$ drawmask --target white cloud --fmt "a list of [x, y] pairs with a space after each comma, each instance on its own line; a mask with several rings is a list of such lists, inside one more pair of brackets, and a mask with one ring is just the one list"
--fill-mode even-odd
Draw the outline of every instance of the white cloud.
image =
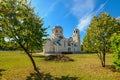
[[108, 0], [104, 3], [100, 5], [100, 7], [96, 10], [94, 11], [96, 4], [95, 5], [95, 0], [73, 0], [73, 5], [71, 9], [71, 13], [78, 18], [79, 22], [78, 21], [77, 28], [81, 31], [82, 31], [86, 30], [91, 21], [91, 20], [93, 16], [94, 15], [95, 15], [102, 11], [105, 5], [107, 4]]
[[48, 14], [50, 14], [55, 8], [55, 7], [59, 2], [59, 0], [56, 1], [49, 6], [48, 11], [47, 9], [43, 16], [44, 17], [48, 16]]
[[93, 13], [97, 14], [100, 13], [104, 8], [104, 7], [108, 2], [110, 0], [107, 0], [105, 3], [101, 4], [99, 8]]
[[95, 2], [94, 0], [73, 0], [73, 4], [71, 10], [72, 13], [78, 18], [84, 17], [82, 16], [85, 15], [86, 15], [93, 11], [95, 4], [94, 6]]
[[77, 27], [80, 31], [84, 31], [83, 30], [87, 29], [88, 24], [89, 25], [92, 18], [92, 17], [91, 13], [90, 15], [84, 17], [80, 19], [78, 24]]

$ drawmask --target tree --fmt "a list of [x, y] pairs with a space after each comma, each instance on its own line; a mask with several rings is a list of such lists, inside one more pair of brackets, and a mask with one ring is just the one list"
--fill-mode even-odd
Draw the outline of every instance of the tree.
[[3, 48], [3, 43], [5, 42], [4, 39], [2, 32], [1, 30], [0, 33], [0, 50], [4, 49]]
[[47, 36], [45, 31], [46, 31], [47, 28], [43, 28], [42, 25], [43, 27], [43, 22], [41, 18], [39, 18], [39, 16], [34, 13], [34, 8], [33, 8], [29, 5], [31, 4], [26, 1], [28, 0], [2, 0], [0, 3], [0, 27], [2, 28], [2, 32], [4, 35], [4, 36], [8, 37], [13, 40], [15, 44], [19, 44], [19, 46], [23, 49], [30, 59], [33, 65], [35, 71], [39, 73], [38, 69], [37, 68], [34, 60], [33, 59], [31, 54], [29, 53], [34, 50], [42, 49], [42, 48], [44, 41], [43, 37]]
[[119, 16], [116, 20], [120, 23], [120, 18]]
[[[111, 44], [113, 49], [114, 55], [114, 61], [113, 62], [116, 68], [116, 70], [120, 70], [120, 30], [118, 30], [118, 32], [113, 34], [111, 37]], [[116, 20], [117, 20], [119, 24], [120, 26], [120, 18], [119, 16]]]
[[98, 56], [100, 59], [102, 66], [103, 67], [105, 67], [105, 58], [106, 52], [109, 52], [111, 47], [110, 44], [110, 38], [113, 33], [118, 31], [120, 27], [119, 24], [115, 18], [111, 17], [110, 16], [108, 13], [103, 13], [101, 14], [99, 15], [101, 16], [94, 16], [90, 25], [89, 26], [88, 31], [87, 29], [87, 34], [84, 39], [83, 44], [84, 48], [85, 46], [89, 46], [88, 50], [93, 49], [93, 50], [98, 52]]
[[111, 44], [114, 51], [114, 62], [113, 62], [117, 70], [120, 70], [120, 34], [118, 34], [114, 33], [111, 38]]
[[89, 29], [87, 31], [87, 35], [84, 37], [83, 42], [83, 50], [87, 52], [96, 52], [96, 49], [94, 45], [93, 46], [94, 38], [91, 37], [93, 37]]

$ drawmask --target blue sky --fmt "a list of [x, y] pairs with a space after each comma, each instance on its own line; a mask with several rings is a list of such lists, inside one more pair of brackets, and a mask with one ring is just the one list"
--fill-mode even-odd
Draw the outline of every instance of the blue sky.
[[35, 8], [35, 12], [38, 13], [41, 18], [45, 18], [42, 20], [44, 21], [44, 25], [45, 27], [49, 26], [51, 27], [47, 30], [48, 34], [49, 34], [53, 33], [51, 31], [55, 25], [59, 25], [63, 28], [64, 32], [64, 36], [67, 37], [71, 37], [74, 29], [77, 28], [80, 30], [80, 34], [81, 40], [82, 42], [83, 37], [84, 37], [89, 24], [93, 16], [94, 15], [98, 15], [102, 12], [107, 12], [112, 16], [116, 18], [120, 16], [120, 0], [32, 0], [31, 5]]

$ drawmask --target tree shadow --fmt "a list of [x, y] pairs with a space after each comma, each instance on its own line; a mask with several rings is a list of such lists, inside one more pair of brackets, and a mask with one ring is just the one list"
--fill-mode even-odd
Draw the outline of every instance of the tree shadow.
[[4, 75], [1, 73], [7, 70], [4, 69], [0, 69], [0, 80], [2, 75]]
[[31, 73], [29, 77], [28, 75], [26, 80], [77, 80], [77, 77], [63, 76], [59, 77], [55, 77], [51, 75], [50, 74], [50, 73], [45, 74], [43, 73], [38, 74], [36, 73]]
[[109, 69], [113, 72], [120, 72], [120, 71], [116, 70], [114, 65], [106, 65], [106, 67], [104, 68]]

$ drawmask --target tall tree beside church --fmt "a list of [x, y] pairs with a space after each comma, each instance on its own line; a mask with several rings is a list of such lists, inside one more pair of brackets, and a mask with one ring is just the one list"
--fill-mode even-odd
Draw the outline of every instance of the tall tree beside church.
[[33, 65], [35, 71], [39, 73], [39, 72], [36, 66], [34, 59], [33, 59], [31, 54], [29, 53], [33, 50], [35, 50], [42, 49], [42, 48], [44, 41], [43, 37], [47, 36], [46, 35], [46, 32], [45, 32], [47, 28], [43, 28], [42, 25], [43, 27], [43, 22], [41, 18], [39, 18], [39, 16], [34, 13], [34, 8], [31, 7], [30, 4], [28, 4], [27, 0], [1, 0], [0, 3], [0, 27], [2, 27], [2, 32], [4, 35], [5, 36], [11, 38], [14, 42], [15, 43], [19, 44], [19, 46], [23, 49], [30, 59]]
[[[103, 67], [105, 67], [105, 58], [106, 52], [107, 52], [109, 51], [111, 46], [110, 45], [110, 38], [113, 33], [118, 31], [120, 27], [118, 23], [115, 18], [111, 17], [110, 16], [108, 13], [101, 13], [100, 16], [94, 16], [90, 25], [89, 26], [88, 31], [87, 29], [87, 33], [84, 39], [83, 43], [84, 49], [88, 50], [87, 49], [86, 47], [85, 49], [85, 46], [89, 46], [89, 48], [87, 48], [98, 52], [98, 56], [100, 59], [102, 66]], [[94, 46], [94, 50], [93, 48]]]

